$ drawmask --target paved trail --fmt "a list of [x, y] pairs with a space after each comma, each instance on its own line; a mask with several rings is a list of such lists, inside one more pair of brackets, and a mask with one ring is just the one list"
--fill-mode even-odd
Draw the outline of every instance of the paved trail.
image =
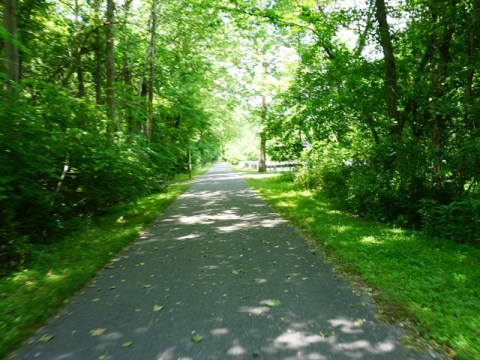
[[[398, 329], [376, 322], [371, 311], [321, 259], [309, 249], [305, 240], [247, 187], [241, 176], [235, 174], [225, 165], [217, 164], [155, 222], [139, 240], [123, 252], [99, 274], [93, 284], [75, 298], [65, 310], [37, 333], [18, 354], [18, 359], [78, 360], [112, 359], [170, 360], [181, 359], [426, 359], [423, 355], [409, 353], [398, 341]], [[54, 336], [48, 342], [38, 341], [43, 335]]]

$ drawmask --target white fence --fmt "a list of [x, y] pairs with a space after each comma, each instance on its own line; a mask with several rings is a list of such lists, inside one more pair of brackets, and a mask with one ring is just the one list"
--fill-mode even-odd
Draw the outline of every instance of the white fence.
[[[266, 164], [267, 172], [290, 172], [295, 170], [295, 168], [299, 166], [299, 163], [298, 163], [294, 161], [267, 161]], [[248, 167], [253, 169], [258, 170], [259, 162], [257, 161], [243, 161], [239, 164], [244, 167]]]

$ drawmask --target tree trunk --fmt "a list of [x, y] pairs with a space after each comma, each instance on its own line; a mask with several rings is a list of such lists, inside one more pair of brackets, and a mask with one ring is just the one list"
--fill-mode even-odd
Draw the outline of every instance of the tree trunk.
[[472, 111], [471, 107], [473, 100], [473, 82], [476, 70], [475, 65], [479, 44], [480, 36], [479, 32], [480, 20], [480, 0], [474, 0], [468, 36], [468, 68], [466, 77], [465, 98], [466, 112], [464, 116], [464, 123], [467, 128], [476, 129], [480, 126], [480, 122], [478, 116], [472, 115]]
[[[77, 92], [76, 96], [79, 98], [83, 98], [85, 95], [85, 91], [84, 78], [82, 64], [82, 50], [80, 45], [76, 45], [74, 52], [73, 66], [75, 71], [77, 75]], [[81, 30], [80, 27], [81, 27], [80, 23], [79, 14], [79, 5], [78, 0], [75, 0], [74, 4], [74, 8], [75, 28], [77, 34], [79, 34]], [[78, 38], [76, 43], [79, 44]]]
[[[444, 28], [438, 44], [438, 49], [439, 57], [437, 69], [433, 74], [432, 84], [433, 104], [439, 102], [442, 97], [446, 95], [447, 91], [447, 87], [445, 83], [447, 79], [449, 63], [451, 59], [450, 56], [450, 47], [454, 32], [454, 27], [447, 12], [444, 16]], [[449, 114], [433, 108], [432, 119], [433, 119], [432, 136], [433, 162], [433, 182], [434, 186], [440, 189], [444, 187], [445, 174], [443, 172], [445, 131], [447, 124], [447, 118]], [[453, 0], [447, 6], [454, 10], [457, 2]]]
[[385, 66], [385, 79], [386, 103], [389, 117], [393, 120], [393, 124], [390, 129], [391, 135], [395, 137], [401, 137], [403, 130], [403, 124], [399, 116], [398, 107], [398, 91], [396, 65], [391, 35], [387, 19], [387, 12], [384, 0], [375, 0], [376, 8], [376, 18], [379, 26], [380, 44], [383, 51]]
[[15, 42], [17, 38], [16, 3], [16, 0], [4, 0], [3, 23], [5, 30], [9, 34], [9, 38], [4, 42], [5, 64], [5, 72], [8, 83], [6, 85], [6, 90], [12, 93], [16, 93], [16, 85], [19, 81], [19, 51]]
[[150, 34], [149, 55], [149, 75], [148, 90], [147, 109], [146, 134], [147, 140], [150, 144], [151, 141], [153, 125], [153, 103], [154, 95], [155, 73], [155, 46], [157, 23], [157, 0], [152, 0], [151, 19], [151, 30]]
[[115, 120], [115, 94], [114, 87], [115, 75], [114, 52], [114, 25], [113, 27], [114, 19], [114, 15], [115, 7], [114, 0], [107, 0], [107, 7], [106, 16], [107, 20], [106, 29], [106, 92], [107, 112], [107, 116], [109, 120], [109, 124], [107, 128], [107, 133], [115, 133], [118, 129], [118, 125]]
[[[261, 172], [265, 172], [267, 171], [266, 162], [266, 134], [265, 130], [262, 130], [260, 134], [260, 151], [259, 164], [258, 171]], [[266, 126], [267, 114], [267, 105], [266, 96], [264, 93], [262, 96], [262, 110], [261, 117], [262, 123], [264, 127]]]
[[[103, 45], [104, 43], [103, 38], [103, 34], [99, 25], [95, 33], [95, 47], [94, 51], [95, 57], [95, 72], [94, 77], [95, 87], [95, 96], [96, 104], [99, 105], [103, 104], [102, 88], [103, 88], [102, 84], [103, 80], [102, 72], [103, 68], [103, 57], [102, 59], [103, 51]], [[95, 0], [93, 5], [94, 9], [95, 17], [96, 21], [100, 24], [100, 6], [101, 0]]]
[[[132, 89], [133, 85], [132, 78], [132, 74], [130, 68], [129, 60], [130, 50], [130, 44], [128, 36], [126, 36], [124, 32], [121, 38], [121, 41], [123, 45], [122, 64], [122, 77], [124, 85], [126, 89]], [[135, 133], [137, 129], [137, 123], [135, 119], [133, 105], [129, 99], [125, 99], [123, 102], [126, 109], [126, 118], [127, 132], [131, 134]], [[126, 0], [124, 4], [124, 11], [123, 26], [125, 29], [128, 27], [130, 11], [130, 7], [133, 0]]]
[[[121, 40], [124, 46], [122, 57], [122, 75], [124, 84], [130, 87], [132, 83], [130, 67], [129, 66], [129, 46], [130, 44], [125, 34], [123, 34]], [[133, 0], [126, 0], [124, 6], [124, 13], [123, 26], [126, 28], [128, 25], [130, 9], [131, 4]]]

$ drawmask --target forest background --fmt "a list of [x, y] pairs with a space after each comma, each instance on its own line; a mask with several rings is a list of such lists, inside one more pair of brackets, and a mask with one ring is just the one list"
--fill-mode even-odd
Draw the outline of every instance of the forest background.
[[27, 261], [32, 244], [48, 244], [112, 205], [161, 190], [172, 176], [195, 165], [223, 157], [234, 162], [243, 159], [256, 159], [259, 146], [262, 171], [267, 153], [275, 160], [297, 160], [304, 166], [297, 172], [297, 180], [308, 187], [320, 189], [346, 210], [362, 216], [422, 229], [433, 235], [451, 238], [463, 242], [475, 242], [479, 239], [480, 108], [479, 91], [480, 0], [450, 0], [442, 2], [424, 0], [292, 1], [220, 1], [194, 1], [4, 0], [1, 32], [2, 64], [0, 148], [0, 261], [3, 270], [14, 268]]
[[[1, 10], [0, 47], [0, 276], [6, 280], [65, 241], [66, 236], [110, 214], [111, 209], [130, 203], [144, 204], [140, 198], [165, 191], [175, 175], [192, 172], [192, 168], [222, 158], [234, 164], [242, 160], [259, 160], [260, 170], [264, 171], [267, 159], [299, 163], [294, 175], [296, 183], [328, 198], [337, 207], [361, 219], [371, 219], [399, 227], [420, 230], [434, 241], [459, 242], [474, 250], [480, 238], [480, 203], [479, 186], [480, 164], [480, 0], [205, 0], [4, 0]], [[472, 323], [471, 339], [478, 338], [478, 324]], [[479, 298], [477, 286], [469, 288], [470, 296]], [[79, 244], [65, 244], [79, 252]], [[452, 258], [465, 259], [452, 251]]]

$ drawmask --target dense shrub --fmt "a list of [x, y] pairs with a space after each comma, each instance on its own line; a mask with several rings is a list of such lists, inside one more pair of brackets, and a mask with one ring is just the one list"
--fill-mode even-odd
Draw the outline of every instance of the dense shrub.
[[323, 144], [322, 146], [310, 149], [305, 156], [308, 161], [296, 172], [296, 181], [306, 187], [316, 189], [326, 194], [334, 203], [338, 207], [364, 217], [387, 222], [395, 222], [403, 225], [418, 226], [420, 222], [420, 217], [418, 211], [420, 207], [419, 200], [432, 194], [424, 187], [424, 179], [419, 178], [416, 173], [410, 174], [402, 174], [400, 169], [392, 168], [388, 154], [391, 153], [380, 147], [366, 151], [360, 155], [353, 155], [348, 151], [331, 144]]
[[425, 200], [421, 202], [421, 210], [423, 230], [429, 235], [442, 238], [454, 239], [459, 242], [476, 242], [480, 241], [480, 198], [466, 198], [459, 199], [444, 205], [432, 200]]
[[[0, 206], [0, 274], [20, 265], [28, 260], [34, 245], [51, 243], [93, 217], [103, 213], [112, 205], [122, 202], [128, 202], [150, 193], [162, 191], [168, 178], [186, 169], [186, 148], [164, 130], [163, 139], [149, 145], [144, 136], [118, 133], [114, 136], [105, 134], [104, 109], [78, 100], [51, 85], [38, 86], [35, 101], [22, 97], [10, 98], [3, 92], [0, 101]], [[194, 148], [196, 155], [195, 162], [210, 160], [216, 155], [204, 147], [201, 152]]]
[[347, 174], [343, 174], [348, 171], [347, 162], [349, 158], [349, 154], [346, 150], [338, 148], [331, 144], [324, 144], [322, 143], [305, 151], [301, 160], [302, 166], [297, 169], [295, 176], [296, 181], [306, 188], [313, 189], [320, 189], [333, 197], [341, 197], [345, 196]]

